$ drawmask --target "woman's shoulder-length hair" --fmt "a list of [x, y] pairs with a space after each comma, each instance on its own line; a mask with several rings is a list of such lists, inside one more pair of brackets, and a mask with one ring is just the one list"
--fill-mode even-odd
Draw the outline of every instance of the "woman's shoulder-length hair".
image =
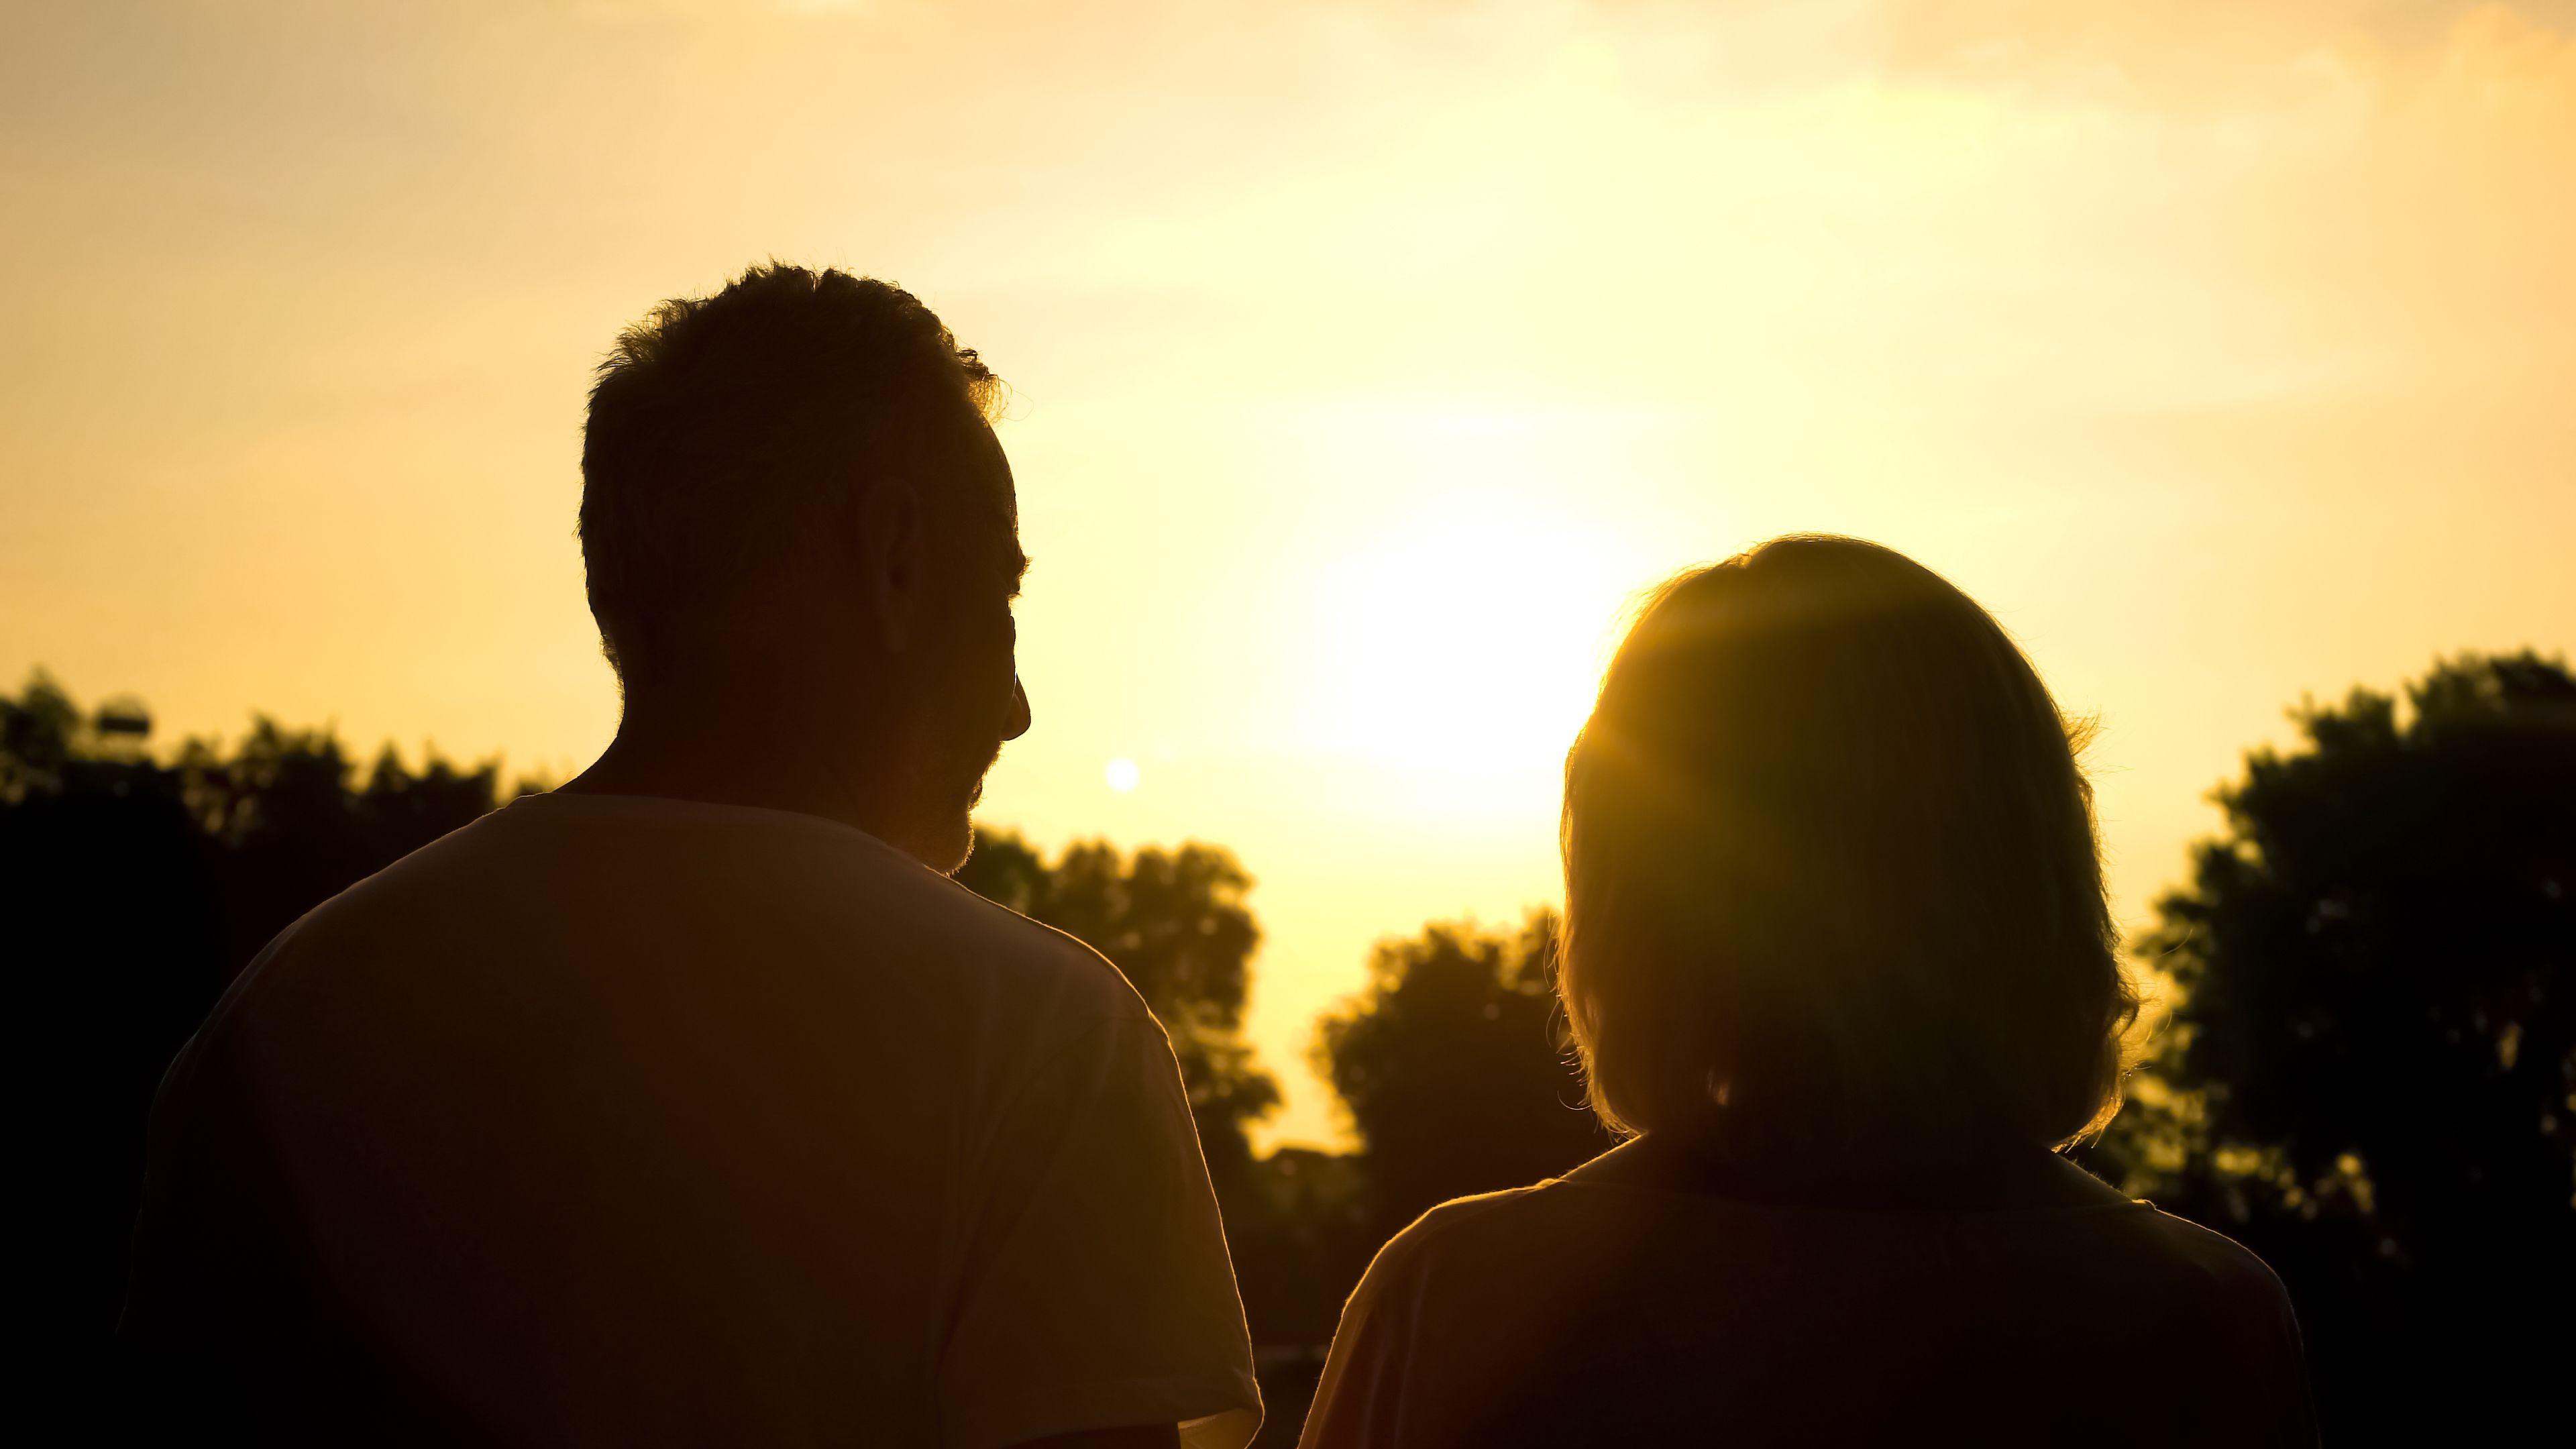
[[1674, 578], [1655, 593], [1609, 665], [1595, 710], [1569, 756], [1562, 831], [1568, 894], [1559, 983], [1595, 1109], [1617, 1129], [1708, 1137], [1731, 1153], [1803, 1163], [1944, 1163], [2030, 1144], [2061, 1147], [2099, 1129], [2118, 1108], [2121, 1042], [2139, 1001], [2119, 964], [2076, 727], [2062, 717], [2029, 661], [1989, 614], [1940, 576], [1892, 550], [1852, 539], [1792, 536]]

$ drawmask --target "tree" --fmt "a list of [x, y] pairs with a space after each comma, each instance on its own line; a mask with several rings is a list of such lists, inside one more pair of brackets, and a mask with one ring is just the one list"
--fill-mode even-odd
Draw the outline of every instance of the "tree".
[[139, 1185], [144, 1124], [163, 1069], [224, 987], [265, 941], [313, 904], [494, 807], [497, 766], [461, 771], [432, 756], [416, 775], [388, 750], [358, 790], [340, 746], [327, 732], [288, 731], [263, 718], [237, 748], [192, 739], [165, 765], [143, 748], [149, 719], [134, 705], [86, 713], [39, 671], [14, 700], [0, 695], [0, 919], [6, 920], [9, 999], [0, 1023], [0, 1069], [12, 1163], [10, 1276], [5, 1291], [6, 1422], [44, 1441], [85, 1415], [94, 1436], [110, 1360], [106, 1351], [122, 1294], [124, 1253]]
[[2227, 833], [2195, 847], [2191, 884], [2165, 897], [2142, 952], [2171, 975], [2178, 1001], [2172, 1026], [2095, 1159], [2137, 1190], [2243, 1237], [2282, 1271], [2302, 1311], [2328, 1424], [2360, 1437], [2438, 1427], [2450, 1439], [2543, 1407], [2544, 1387], [2576, 1354], [2576, 1018], [2576, 684], [2564, 664], [2526, 654], [2445, 661], [2407, 690], [2407, 706], [2369, 690], [2294, 711], [2300, 746], [2248, 754], [2244, 778], [2219, 790]]
[[1379, 1229], [1392, 1231], [1446, 1198], [1518, 1186], [1566, 1171], [1611, 1145], [1608, 1134], [1582, 1101], [1582, 1084], [1558, 1028], [1550, 974], [1558, 929], [1554, 914], [1540, 910], [1515, 933], [1488, 933], [1466, 924], [1431, 924], [1416, 938], [1381, 942], [1373, 954], [1367, 990], [1320, 1023], [1317, 1065], [1339, 1092], [1352, 1118]]
[[32, 792], [43, 792], [59, 787], [62, 771], [87, 742], [88, 723], [72, 700], [42, 668], [34, 670], [17, 700], [0, 695], [0, 800], [17, 801]]

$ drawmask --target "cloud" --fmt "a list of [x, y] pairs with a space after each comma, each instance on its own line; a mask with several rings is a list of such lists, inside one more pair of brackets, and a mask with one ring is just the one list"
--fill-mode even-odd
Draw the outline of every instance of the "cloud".
[[2105, 0], [1889, 0], [1880, 13], [1886, 60], [1897, 73], [1975, 85], [2025, 87], [2062, 99], [2186, 109], [2272, 103], [2306, 90], [2322, 70], [2358, 67], [2386, 80], [2428, 79], [2453, 61], [2463, 40], [2502, 31], [2561, 36], [2576, 25], [2576, 2], [2505, 5], [2467, 0], [2303, 0], [2162, 0], [2154, 5]]

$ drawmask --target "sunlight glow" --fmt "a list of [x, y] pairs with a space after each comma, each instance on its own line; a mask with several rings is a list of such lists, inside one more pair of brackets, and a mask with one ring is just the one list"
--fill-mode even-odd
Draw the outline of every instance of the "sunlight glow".
[[1122, 757], [1109, 760], [1104, 771], [1105, 783], [1112, 792], [1123, 794], [1133, 792], [1141, 782], [1141, 772], [1135, 761], [1129, 758]]
[[1518, 504], [1466, 505], [1367, 547], [1328, 572], [1318, 615], [1329, 650], [1317, 702], [1316, 741], [1325, 748], [1385, 763], [1455, 773], [1552, 773], [1589, 709], [1622, 604], [1639, 581], [1617, 565], [1613, 552], [1582, 528]]

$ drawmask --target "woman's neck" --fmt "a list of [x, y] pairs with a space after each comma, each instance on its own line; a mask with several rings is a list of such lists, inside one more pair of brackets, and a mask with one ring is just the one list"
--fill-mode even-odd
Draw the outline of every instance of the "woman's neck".
[[1934, 1166], [1755, 1160], [1670, 1134], [1649, 1134], [1613, 1150], [1567, 1175], [1570, 1180], [1651, 1187], [1776, 1206], [1924, 1210], [1987, 1210], [2088, 1206], [2126, 1202], [2126, 1198], [2060, 1155], [2037, 1146]]

